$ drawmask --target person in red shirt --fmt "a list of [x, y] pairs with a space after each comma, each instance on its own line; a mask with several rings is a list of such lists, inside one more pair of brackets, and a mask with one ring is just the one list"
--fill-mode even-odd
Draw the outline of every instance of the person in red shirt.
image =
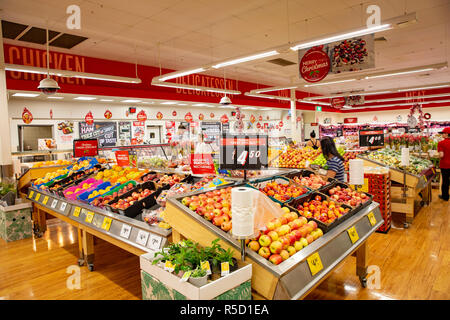
[[441, 133], [445, 139], [438, 143], [438, 150], [440, 161], [440, 165], [442, 180], [441, 195], [438, 197], [445, 201], [449, 201], [449, 197], [450, 175], [450, 127], [446, 127]]

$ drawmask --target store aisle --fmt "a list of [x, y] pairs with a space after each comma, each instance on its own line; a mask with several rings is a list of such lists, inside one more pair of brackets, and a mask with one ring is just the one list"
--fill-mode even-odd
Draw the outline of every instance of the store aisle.
[[[66, 273], [66, 268], [77, 263], [77, 234], [75, 229], [61, 221], [53, 218], [44, 237], [39, 239], [29, 239], [8, 243], [0, 239], [0, 299], [141, 299], [139, 267], [139, 258], [99, 239], [96, 244], [96, 271], [90, 273], [86, 267], [81, 267], [81, 290], [69, 290], [65, 284], [70, 275]], [[437, 190], [434, 190], [433, 201], [430, 207], [424, 208], [416, 217], [413, 224], [407, 230], [392, 228], [388, 234], [374, 234], [369, 240], [369, 264], [379, 266], [381, 271], [381, 289], [362, 289], [355, 273], [355, 260], [352, 258], [343, 263], [330, 277], [305, 298], [308, 299], [450, 299], [450, 276], [447, 269], [450, 264], [450, 225], [448, 219], [450, 215], [450, 206], [437, 198]]]

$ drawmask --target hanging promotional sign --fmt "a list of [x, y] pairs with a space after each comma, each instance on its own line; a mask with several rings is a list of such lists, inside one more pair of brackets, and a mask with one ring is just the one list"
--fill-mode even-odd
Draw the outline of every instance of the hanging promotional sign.
[[173, 117], [177, 116], [177, 112], [175, 110], [172, 112], [172, 116], [175, 116]]
[[200, 121], [204, 120], [204, 116], [201, 112], [198, 117]]
[[185, 118], [184, 116], [185, 121], [189, 123], [193, 121], [193, 117], [191, 113], [189, 111], [185, 116]]
[[50, 109], [50, 119], [53, 119], [53, 111], [54, 110]]
[[223, 134], [220, 140], [220, 169], [239, 170], [259, 170], [268, 166], [268, 135], [243, 135], [241, 134], [237, 135]]
[[166, 127], [166, 129], [170, 129], [175, 127], [175, 122], [173, 121], [166, 121], [165, 125]]
[[350, 106], [357, 105], [361, 105], [365, 103], [365, 99], [364, 96], [360, 95], [353, 95], [346, 97], [345, 101], [347, 101], [344, 103]]
[[362, 147], [380, 146], [384, 146], [384, 130], [381, 128], [374, 128], [372, 129], [361, 129], [359, 132], [359, 146]]
[[143, 110], [141, 110], [137, 115], [137, 120], [141, 122], [145, 122], [147, 120], [147, 116], [145, 111]]
[[74, 138], [74, 123], [70, 121], [65, 121], [63, 122], [57, 123], [56, 137], [57, 143], [60, 147], [63, 145], [67, 144], [67, 148], [69, 148], [72, 146]]
[[117, 161], [117, 165], [123, 167], [127, 167], [130, 165], [129, 152], [126, 150], [119, 150], [115, 152], [116, 159]]
[[253, 115], [251, 115], [250, 120], [251, 123], [253, 124], [256, 120], [255, 116]]
[[33, 117], [30, 111], [26, 108], [25, 107], [22, 113], [22, 119], [24, 123], [28, 124], [32, 122], [33, 118]]
[[330, 102], [331, 102], [331, 107], [338, 109], [341, 109], [346, 103], [346, 99], [343, 97], [334, 97], [336, 98], [332, 98]]
[[284, 124], [283, 121], [280, 121], [278, 125], [280, 129], [281, 128], [285, 125]]
[[261, 114], [259, 117], [259, 121], [263, 121], [263, 118]]
[[190, 157], [190, 164], [191, 170], [193, 174], [215, 174], [215, 168], [213, 160], [211, 154], [191, 154]]
[[223, 124], [228, 123], [229, 119], [228, 119], [227, 115], [224, 114], [220, 119], [221, 123]]
[[104, 116], [106, 119], [110, 119], [112, 116], [112, 114], [110, 110], [106, 110], [104, 114]]
[[327, 54], [327, 53], [322, 50], [323, 46], [315, 47], [308, 50], [301, 58], [299, 64], [299, 71], [302, 78], [308, 82], [314, 83], [320, 81], [326, 77], [330, 70], [330, 59]]
[[344, 118], [344, 123], [357, 123], [357, 118], [355, 117], [351, 117], [353, 118]]
[[75, 139], [73, 142], [73, 154], [74, 158], [78, 158], [86, 156], [89, 156], [94, 157], [98, 155], [98, 143], [97, 139]]
[[91, 125], [93, 124], [93, 116], [91, 111], [90, 111], [86, 114], [85, 119], [86, 124]]
[[213, 118], [214, 118], [215, 114], [214, 113], [210, 113], [210, 117]]
[[158, 112], [156, 116], [157, 119], [160, 120], [163, 118], [163, 114], [160, 112]]
[[259, 121], [256, 126], [258, 129], [261, 129], [261, 124]]

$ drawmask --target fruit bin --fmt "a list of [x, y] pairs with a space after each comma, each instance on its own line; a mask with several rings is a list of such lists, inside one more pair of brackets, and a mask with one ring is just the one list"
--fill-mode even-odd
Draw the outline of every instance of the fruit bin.
[[[312, 220], [316, 222], [318, 226], [322, 230], [324, 234], [328, 232], [349, 218], [359, 210], [347, 205], [339, 203], [340, 206], [344, 208], [349, 209], [349, 211], [341, 217], [336, 219], [331, 224], [327, 224], [313, 217], [305, 217], [309, 220]], [[309, 194], [305, 197], [299, 199], [295, 199], [284, 206], [288, 207], [291, 211], [295, 211], [298, 214], [302, 216], [297, 209], [298, 205], [305, 203], [303, 202], [308, 202], [315, 198], [316, 196], [320, 196], [321, 200], [319, 201], [330, 201], [330, 197], [325, 194], [317, 192], [314, 192]]]
[[[306, 296], [308, 292], [326, 278], [335, 268], [342, 261], [351, 255], [356, 249], [357, 261], [357, 275], [361, 275], [366, 269], [366, 255], [358, 251], [360, 247], [365, 245], [367, 239], [382, 223], [377, 203], [373, 203], [359, 211], [321, 237], [279, 264], [275, 265], [249, 248], [246, 251], [245, 262], [251, 263], [253, 268], [252, 283], [252, 291], [255, 299], [271, 299], [275, 300], [298, 299]], [[240, 259], [240, 242], [229, 233], [224, 231], [197, 213], [191, 210], [181, 201], [186, 197], [197, 196], [206, 192], [196, 191], [168, 199], [164, 215], [165, 221], [171, 225], [173, 242], [177, 242], [185, 238], [192, 239], [205, 247], [217, 238], [220, 238], [219, 244], [225, 249], [231, 249], [235, 258]], [[323, 270], [313, 274], [310, 270], [307, 262], [308, 258], [318, 253], [323, 264]], [[357, 229], [360, 240], [354, 243], [350, 241], [347, 231], [352, 225]], [[371, 226], [367, 218], [368, 212], [373, 212], [377, 221], [375, 225]], [[245, 186], [242, 182], [234, 187]], [[215, 189], [227, 188], [222, 186]]]
[[[344, 189], [350, 188], [348, 185], [337, 181], [334, 181], [334, 183], [321, 189], [320, 192], [326, 195], [331, 198], [331, 195], [329, 194], [329, 190], [333, 188], [338, 186]], [[358, 206], [353, 206], [349, 204], [346, 204], [348, 206], [352, 208], [353, 209], [357, 209], [359, 210], [366, 207], [368, 205], [373, 201], [373, 195], [370, 194], [366, 192], [360, 191], [358, 191], [358, 192], [366, 194], [369, 199]], [[332, 200], [337, 203], [344, 204], [346, 203], [344, 203], [337, 200]]]
[[89, 199], [89, 195], [96, 191], [102, 190], [110, 186], [115, 187], [117, 186], [117, 184], [113, 185], [111, 185], [111, 182], [107, 181], [106, 181], [97, 186], [94, 190], [86, 192], [83, 193], [77, 196], [77, 199], [83, 202], [87, 202], [90, 203], [95, 199], [100, 196], [102, 195], [100, 194], [99, 194], [96, 196]]
[[[293, 172], [285, 174], [284, 176], [291, 180], [295, 177], [301, 177], [310, 176], [311, 174], [318, 175], [318, 174], [312, 171], [307, 169], [304, 169], [297, 172]], [[327, 178], [327, 181], [329, 183], [324, 186], [317, 189], [315, 189], [308, 187], [310, 190], [315, 191], [322, 192], [322, 189], [328, 186], [328, 184], [334, 183], [336, 180], [330, 177], [324, 177]]]
[[[69, 188], [64, 191], [63, 192], [65, 198], [69, 200], [76, 200], [78, 195], [85, 192], [90, 191], [92, 191], [100, 184], [104, 182], [101, 180], [97, 180], [93, 178], [89, 178], [89, 179], [81, 181], [80, 183]], [[75, 193], [75, 190], [78, 188], [82, 187], [83, 183], [84, 185], [85, 183], [89, 184], [93, 183], [93, 185], [88, 189], [83, 189]], [[66, 194], [69, 192], [74, 192], [74, 193], [70, 194]]]
[[64, 191], [73, 186], [75, 186], [88, 179], [93, 176], [93, 173], [99, 172], [105, 170], [105, 168], [102, 168], [101, 165], [96, 165], [95, 167], [90, 169], [90, 170], [85, 171], [81, 171], [75, 172], [70, 176], [64, 179], [64, 183], [63, 181], [60, 182], [64, 184], [54, 190], [50, 190], [50, 192], [56, 195], [61, 197], [65, 197], [64, 192]]
[[[268, 183], [275, 182], [279, 184], [290, 185], [294, 185], [288, 178], [280, 176], [274, 176], [274, 177], [259, 179], [249, 183], [248, 182], [246, 186], [250, 187], [257, 190], [260, 190], [260, 188], [264, 188]], [[271, 196], [267, 195], [270, 199], [279, 204], [283, 205], [293, 200], [294, 199], [299, 199], [304, 197], [310, 193], [312, 189], [305, 187], [301, 186], [305, 189], [306, 192], [298, 197], [294, 198], [292, 197], [288, 199], [285, 201], [281, 201]]]

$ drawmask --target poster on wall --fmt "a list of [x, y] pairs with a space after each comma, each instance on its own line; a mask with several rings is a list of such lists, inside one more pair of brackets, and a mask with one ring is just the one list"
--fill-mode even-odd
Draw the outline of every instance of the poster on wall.
[[131, 126], [131, 122], [119, 122], [118, 133], [119, 144], [122, 145], [129, 145], [131, 141], [131, 130], [132, 132]]
[[71, 121], [65, 121], [57, 123], [56, 137], [57, 143], [58, 145], [62, 145], [66, 144], [72, 146], [74, 138], [74, 123]]
[[57, 145], [55, 139], [38, 139], [38, 150], [53, 150], [57, 149]]
[[117, 126], [116, 122], [94, 122], [91, 126], [85, 122], [79, 122], [79, 133], [80, 139], [98, 139], [98, 143], [99, 147], [106, 146], [115, 146], [117, 142]]
[[206, 134], [205, 142], [211, 142], [215, 141], [219, 138], [221, 131], [221, 124], [220, 122], [202, 121], [200, 126], [202, 131], [205, 136]]
[[143, 144], [145, 135], [145, 122], [143, 121], [133, 121], [132, 140], [132, 144], [136, 145], [140, 145]]

